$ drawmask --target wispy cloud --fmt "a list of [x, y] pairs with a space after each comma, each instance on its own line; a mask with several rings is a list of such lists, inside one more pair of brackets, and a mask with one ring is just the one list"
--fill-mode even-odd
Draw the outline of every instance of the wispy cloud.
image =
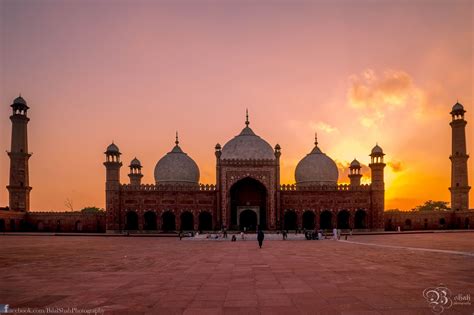
[[339, 133], [339, 129], [325, 122], [321, 121], [317, 122], [309, 122], [308, 125], [309, 127], [317, 132], [321, 131], [329, 134], [334, 133]]
[[351, 75], [349, 79], [350, 85], [347, 94], [347, 98], [349, 106], [359, 111], [359, 121], [364, 127], [371, 128], [384, 120], [387, 111], [392, 111], [404, 108], [409, 105], [415, 109], [414, 113], [426, 100], [425, 92], [420, 88], [414, 84], [412, 77], [406, 72], [401, 70], [385, 70], [379, 78], [375, 71], [371, 69], [367, 69], [358, 75]]
[[396, 173], [401, 172], [405, 170], [405, 165], [400, 161], [389, 161], [388, 163], [387, 161], [387, 166], [389, 166], [394, 173]]

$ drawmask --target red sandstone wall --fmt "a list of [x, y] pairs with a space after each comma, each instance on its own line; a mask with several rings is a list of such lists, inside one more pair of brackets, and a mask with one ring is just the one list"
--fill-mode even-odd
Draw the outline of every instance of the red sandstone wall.
[[399, 225], [402, 230], [422, 230], [445, 229], [474, 229], [474, 211], [420, 211], [392, 212], [390, 211], [385, 213], [384, 217], [385, 219], [385, 230], [392, 231], [396, 230]]
[[40, 231], [49, 232], [88, 232], [90, 233], [105, 232], [105, 213], [95, 214], [86, 214], [79, 212], [29, 212], [27, 216], [28, 230], [42, 232]]

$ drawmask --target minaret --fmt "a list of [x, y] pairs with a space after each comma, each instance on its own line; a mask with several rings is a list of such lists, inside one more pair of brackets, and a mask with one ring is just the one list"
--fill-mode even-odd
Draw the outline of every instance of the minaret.
[[217, 200], [216, 199], [217, 207], [217, 225], [215, 226], [221, 227], [222, 217], [221, 199], [220, 195], [221, 187], [221, 162], [220, 158], [222, 154], [222, 148], [221, 146], [218, 142], [215, 147], [216, 165], [216, 180]]
[[29, 211], [30, 207], [30, 192], [32, 188], [29, 185], [29, 176], [28, 161], [31, 155], [28, 151], [27, 126], [29, 119], [27, 116], [28, 107], [26, 101], [20, 96], [14, 100], [12, 106], [13, 112], [10, 118], [12, 122], [11, 150], [8, 154], [10, 158], [10, 179], [7, 188], [9, 192], [9, 209], [15, 211]]
[[378, 229], [382, 230], [384, 227], [383, 215], [384, 213], [384, 168], [386, 165], [383, 160], [384, 155], [382, 148], [377, 144], [372, 150], [370, 155], [371, 159], [369, 166], [371, 170], [371, 192], [372, 216], [371, 220], [372, 224], [371, 229]]
[[464, 113], [466, 112], [461, 104], [457, 102], [453, 107], [451, 112], [452, 118], [450, 125], [452, 129], [452, 152], [450, 157], [451, 163], [451, 187], [449, 188], [451, 192], [451, 206], [452, 210], [469, 210], [469, 192], [470, 188], [468, 185], [468, 172], [467, 161], [470, 155], [467, 155], [466, 142], [465, 127], [467, 123], [464, 119]]
[[133, 186], [140, 186], [141, 184], [141, 180], [143, 176], [141, 172], [142, 166], [141, 167], [141, 162], [135, 157], [131, 162], [129, 166], [130, 170], [130, 172], [128, 175], [130, 179], [130, 184]]
[[108, 146], [105, 153], [106, 157], [106, 161], [103, 163], [106, 168], [106, 230], [119, 231], [123, 224], [121, 224], [120, 209], [120, 169], [122, 165], [120, 158], [121, 154], [118, 147], [113, 143]]
[[350, 179], [350, 185], [351, 187], [355, 187], [360, 186], [362, 174], [360, 173], [361, 169], [361, 166], [359, 161], [356, 160], [358, 159], [354, 159], [351, 163], [349, 169], [350, 170], [350, 174], [348, 176]]

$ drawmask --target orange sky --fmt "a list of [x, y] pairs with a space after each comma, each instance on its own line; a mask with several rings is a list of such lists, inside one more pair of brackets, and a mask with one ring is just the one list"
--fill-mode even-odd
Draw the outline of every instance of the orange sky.
[[[113, 140], [120, 146], [125, 164], [136, 156], [143, 162], [144, 183], [152, 183], [154, 165], [174, 145], [174, 132], [179, 129], [181, 146], [199, 164], [202, 183], [215, 183], [214, 145], [218, 142], [222, 145], [244, 127], [245, 108], [249, 107], [251, 128], [273, 146], [278, 142], [282, 148], [282, 183], [293, 183], [296, 163], [312, 149], [314, 131], [318, 132], [321, 149], [344, 167], [355, 157], [365, 164], [369, 162], [368, 154], [376, 141], [386, 152], [386, 208], [409, 209], [429, 199], [449, 201], [450, 161], [450, 109], [457, 99], [466, 107], [468, 151], [472, 152], [474, 115], [472, 88], [473, 6], [471, 1], [329, 1], [287, 2], [267, 1], [257, 4], [246, 1], [185, 1], [167, 2], [133, 1], [20, 1], [0, 0], [0, 147], [9, 151], [11, 127], [9, 119], [11, 101], [21, 92], [30, 105], [29, 144], [33, 155], [30, 161], [31, 203], [32, 210], [65, 210], [65, 199], [71, 199], [76, 210], [89, 205], [104, 206], [104, 149]], [[9, 163], [7, 154], [0, 154], [0, 187], [7, 186]], [[7, 189], [0, 189], [0, 205], [8, 205]], [[470, 185], [474, 186], [472, 157], [469, 161]], [[122, 169], [122, 182], [128, 182], [128, 168]], [[340, 172], [339, 182], [347, 181], [345, 174]], [[469, 199], [474, 200], [474, 188]]]

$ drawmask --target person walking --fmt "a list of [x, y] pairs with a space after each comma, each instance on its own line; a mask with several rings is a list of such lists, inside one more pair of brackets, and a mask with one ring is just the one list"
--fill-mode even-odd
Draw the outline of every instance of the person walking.
[[257, 237], [258, 243], [260, 248], [262, 248], [262, 246], [264, 238], [264, 234], [263, 230], [259, 228], [257, 233]]

